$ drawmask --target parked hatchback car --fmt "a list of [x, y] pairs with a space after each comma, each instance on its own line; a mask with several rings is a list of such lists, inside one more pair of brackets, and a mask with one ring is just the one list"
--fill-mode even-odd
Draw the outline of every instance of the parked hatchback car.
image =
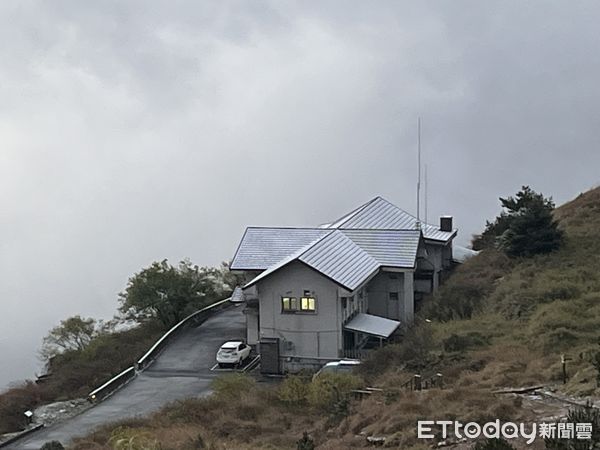
[[232, 366], [240, 365], [250, 356], [251, 348], [242, 341], [227, 341], [219, 349], [217, 353], [216, 358], [219, 367]]
[[326, 363], [314, 376], [313, 379], [325, 373], [351, 373], [362, 363], [358, 360], [353, 360], [348, 359], [344, 360], [334, 361]]

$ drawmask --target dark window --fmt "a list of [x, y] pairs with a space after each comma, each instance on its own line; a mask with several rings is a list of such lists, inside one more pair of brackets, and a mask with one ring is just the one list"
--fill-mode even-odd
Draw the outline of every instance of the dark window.
[[347, 307], [347, 303], [348, 299], [347, 297], [341, 297], [342, 308], [346, 309], [345, 308]]
[[398, 275], [395, 273], [390, 273], [389, 276], [390, 279], [398, 279]]
[[389, 299], [392, 300], [397, 301], [399, 299], [398, 292], [390, 292], [389, 295]]
[[316, 299], [311, 296], [304, 296], [299, 299], [295, 297], [282, 297], [282, 312], [316, 312]]
[[298, 310], [298, 302], [297, 298], [293, 297], [282, 297], [282, 312], [293, 312]]

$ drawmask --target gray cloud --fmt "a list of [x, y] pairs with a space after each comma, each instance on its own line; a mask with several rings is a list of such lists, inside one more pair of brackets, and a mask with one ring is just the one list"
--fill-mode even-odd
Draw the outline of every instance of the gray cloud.
[[200, 264], [214, 264], [231, 257], [246, 225], [311, 225], [327, 221], [379, 194], [410, 211], [415, 211], [416, 120], [422, 116], [424, 157], [429, 169], [429, 218], [448, 213], [455, 215], [463, 243], [498, 211], [497, 196], [513, 193], [525, 183], [563, 202], [598, 182], [598, 153], [600, 55], [597, 28], [600, 4], [593, 2], [329, 2], [16, 2], [0, 3], [0, 234], [0, 356], [15, 363], [0, 367], [0, 383], [31, 375], [40, 339], [53, 324], [71, 314], [110, 316], [116, 307], [116, 296], [130, 275], [155, 259], [188, 257]]

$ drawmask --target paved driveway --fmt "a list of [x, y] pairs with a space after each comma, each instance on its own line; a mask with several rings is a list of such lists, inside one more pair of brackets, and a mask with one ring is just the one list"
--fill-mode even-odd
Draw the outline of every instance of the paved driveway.
[[175, 400], [206, 395], [210, 392], [210, 382], [220, 373], [209, 371], [214, 364], [216, 351], [225, 340], [243, 338], [245, 334], [245, 321], [241, 306], [238, 305], [217, 313], [198, 327], [186, 331], [167, 347], [150, 368], [140, 374], [125, 387], [103, 402], [77, 416], [39, 431], [12, 444], [9, 449], [39, 449], [46, 441], [57, 440], [64, 444], [76, 437], [86, 435], [100, 425], [126, 418], [146, 415]]

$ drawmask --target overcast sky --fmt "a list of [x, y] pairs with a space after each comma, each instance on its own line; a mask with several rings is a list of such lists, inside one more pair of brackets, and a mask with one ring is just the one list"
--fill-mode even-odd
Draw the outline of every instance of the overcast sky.
[[188, 258], [201, 265], [214, 265], [231, 258], [246, 225], [313, 225], [334, 219], [378, 194], [410, 212], [415, 212], [417, 117], [423, 120], [423, 160], [429, 166], [429, 220], [452, 213], [463, 244], [499, 211], [498, 196], [514, 193], [525, 183], [562, 203], [600, 182], [600, 50], [600, 3], [592, 1], [399, 1], [395, 2], [173, 1], [0, 1], [0, 362], [0, 384], [33, 375], [41, 337], [58, 321], [73, 314], [110, 318], [117, 306], [117, 295], [131, 275], [154, 260]]

